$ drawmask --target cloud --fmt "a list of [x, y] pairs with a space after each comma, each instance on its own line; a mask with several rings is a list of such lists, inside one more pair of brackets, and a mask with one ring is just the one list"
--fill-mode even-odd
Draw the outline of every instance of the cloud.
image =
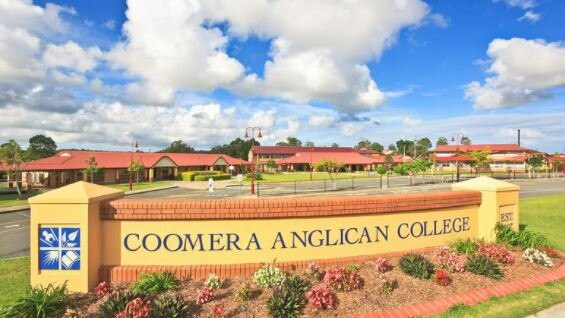
[[69, 41], [62, 45], [48, 44], [43, 54], [43, 62], [46, 67], [64, 67], [76, 70], [80, 72], [84, 72], [93, 69], [97, 64], [96, 60], [102, 56], [102, 53], [98, 47], [93, 47], [85, 49], [80, 46], [77, 43]]
[[402, 120], [403, 125], [408, 128], [412, 128], [420, 126], [422, 124], [422, 120], [418, 118], [407, 117]]
[[537, 22], [541, 17], [541, 14], [536, 13], [530, 10], [524, 13], [524, 15], [519, 18], [518, 17], [518, 21], [522, 21], [526, 20], [533, 23]]
[[532, 8], [536, 6], [536, 4], [535, 0], [493, 0], [494, 4], [495, 3], [503, 2], [506, 5], [510, 7], [517, 7], [525, 10], [528, 9]]
[[[139, 78], [148, 85], [172, 89], [209, 92], [217, 88], [226, 88], [242, 96], [277, 97], [296, 103], [315, 101], [330, 102], [343, 112], [356, 112], [372, 109], [382, 104], [387, 98], [372, 78], [367, 63], [380, 57], [384, 49], [393, 43], [398, 32], [405, 27], [418, 24], [429, 12], [428, 6], [419, 0], [375, 1], [360, 1], [346, 2], [335, 0], [316, 0], [304, 2], [289, 0], [274, 1], [260, 0], [230, 1], [222, 0], [200, 1], [171, 0], [164, 3], [147, 1], [128, 1], [127, 20], [122, 28], [126, 40], [115, 46], [107, 56], [114, 68], [126, 70], [130, 74]], [[246, 73], [242, 63], [227, 54], [226, 47], [234, 37], [245, 39], [252, 36], [271, 41], [270, 58], [265, 62], [264, 74]], [[227, 26], [227, 33], [223, 33], [220, 23]]]
[[341, 126], [340, 131], [343, 136], [348, 137], [353, 137], [357, 135], [361, 132], [363, 128], [360, 124], [356, 123], [346, 123]]
[[336, 118], [332, 116], [326, 115], [314, 115], [309, 118], [308, 123], [311, 127], [326, 127], [332, 124], [336, 121]]
[[530, 40], [518, 38], [513, 38], [509, 40], [496, 39], [491, 42], [487, 51], [491, 63], [487, 71], [493, 76], [487, 77], [484, 84], [474, 81], [466, 85], [465, 92], [465, 98], [473, 101], [476, 108], [483, 109], [490, 109], [514, 107], [541, 100], [551, 97], [551, 89], [565, 86], [565, 45], [561, 42], [546, 42], [542, 40]]
[[104, 27], [110, 30], [111, 30], [115, 29], [116, 25], [116, 24], [115, 20], [109, 20], [105, 22], [101, 25]]
[[[521, 138], [530, 139], [537, 139], [545, 137], [545, 134], [541, 131], [537, 129], [521, 129], [520, 132]], [[497, 133], [501, 136], [506, 137], [516, 137], [517, 139], [518, 132], [517, 134], [517, 129], [511, 128], [500, 128]]]
[[441, 28], [446, 28], [449, 26], [449, 22], [447, 18], [441, 14], [437, 13], [432, 13], [434, 14], [429, 14], [427, 17], [427, 21], [429, 21], [429, 23]]

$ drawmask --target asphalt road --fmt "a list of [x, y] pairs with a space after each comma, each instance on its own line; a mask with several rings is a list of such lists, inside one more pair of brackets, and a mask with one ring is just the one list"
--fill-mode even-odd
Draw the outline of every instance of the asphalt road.
[[[0, 213], [0, 259], [29, 255], [29, 210], [24, 211], [8, 213]], [[212, 193], [202, 190], [196, 190], [184, 188], [176, 188], [128, 196], [131, 198], [168, 198], [185, 199], [189, 198], [210, 199], [220, 199], [240, 196], [246, 194], [249, 190], [248, 186], [241, 187], [230, 187], [223, 189], [217, 189]], [[382, 190], [376, 187], [368, 188], [370, 187], [346, 191], [335, 191], [323, 193], [323, 195], [356, 195], [400, 193], [427, 191], [438, 191], [447, 189], [451, 186], [448, 184], [435, 184], [433, 185], [428, 185], [405, 187], [397, 186]], [[521, 189], [521, 198], [541, 196], [552, 194], [565, 194], [565, 180], [561, 180], [541, 181], [542, 180], [519, 182]], [[318, 193], [307, 193], [303, 195], [320, 195], [319, 191]]]

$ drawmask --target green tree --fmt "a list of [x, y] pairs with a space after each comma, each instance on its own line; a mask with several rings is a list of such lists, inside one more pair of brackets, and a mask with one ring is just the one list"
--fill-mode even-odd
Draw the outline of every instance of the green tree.
[[382, 175], [386, 174], [387, 170], [387, 169], [388, 168], [383, 165], [379, 165], [376, 170], [377, 173], [382, 176]]
[[281, 146], [302, 146], [302, 141], [295, 137], [291, 136], [287, 137], [286, 141], [277, 142], [276, 145]]
[[254, 139], [244, 140], [238, 137], [230, 142], [229, 144], [219, 145], [215, 146], [211, 148], [210, 153], [220, 153], [229, 155], [233, 157], [240, 158], [246, 160], [248, 160], [249, 151], [253, 145], [258, 146], [261, 144]]
[[418, 155], [422, 155], [427, 154], [427, 153], [432, 146], [432, 143], [429, 138], [425, 137], [420, 139], [419, 139], [416, 144], [416, 152]]
[[33, 136], [29, 140], [29, 145], [26, 152], [26, 160], [35, 160], [39, 159], [53, 156], [56, 152], [57, 146], [54, 140], [50, 137], [41, 134]]
[[443, 145], [448, 145], [449, 143], [447, 138], [442, 136], [441, 137], [440, 136], [436, 142], [436, 147]]
[[527, 158], [525, 162], [527, 164], [529, 173], [529, 178], [533, 177], [532, 176], [532, 171], [535, 174], [536, 169], [542, 166], [545, 160], [543, 154], [537, 154]]
[[484, 169], [489, 167], [491, 161], [489, 157], [491, 153], [491, 151], [487, 149], [480, 151], [474, 151], [470, 153], [469, 154], [472, 160], [469, 164], [476, 169], [476, 172], [480, 172], [481, 169]]
[[406, 165], [408, 170], [411, 174], [413, 182], [413, 184], [415, 180], [415, 176], [419, 173], [424, 173], [431, 167], [433, 163], [428, 159], [424, 158], [417, 158], [411, 163]]
[[403, 154], [409, 155], [414, 153], [414, 141], [401, 139], [396, 142], [396, 146], [398, 151], [398, 153], [405, 155]]
[[396, 145], [394, 144], [389, 144], [388, 149], [390, 151], [397, 152], [398, 150]]
[[332, 148], [336, 148], [340, 146], [336, 143], [334, 141], [331, 145]]
[[315, 146], [314, 142], [310, 141], [308, 141], [304, 143], [305, 147], [313, 147]]
[[272, 171], [276, 170], [277, 166], [276, 161], [273, 159], [269, 159], [267, 163], [267, 168]]
[[371, 149], [378, 152], [382, 152], [384, 149], [383, 145], [379, 144], [381, 143], [376, 142], [372, 142], [370, 146], [370, 150]]
[[136, 183], [139, 183], [139, 174], [143, 172], [145, 168], [143, 164], [139, 161], [133, 161], [130, 165], [127, 170], [131, 172], [136, 174]]
[[192, 153], [196, 152], [195, 149], [181, 140], [174, 140], [168, 147], [161, 150], [158, 152], [165, 153]]
[[393, 164], [394, 166], [394, 161], [392, 156], [390, 153], [385, 156], [385, 164], [387, 167], [387, 168], [389, 171], [392, 170]]
[[466, 136], [462, 136], [460, 142], [461, 144], [465, 145], [469, 145], [471, 144], [471, 140], [470, 137]]
[[365, 139], [358, 142], [356, 146], [353, 147], [356, 149], [371, 149], [371, 142], [369, 140]]
[[331, 180], [334, 181], [333, 176], [332, 178], [332, 173], [336, 173], [340, 171], [344, 168], [344, 164], [342, 162], [336, 161], [332, 159], [327, 158], [323, 158], [318, 161], [319, 162], [314, 163], [314, 168], [318, 171], [324, 171], [328, 173]]
[[101, 172], [100, 168], [98, 168], [98, 164], [96, 161], [95, 156], [89, 156], [89, 157], [85, 162], [87, 165], [85, 169], [84, 170], [85, 174], [86, 174], [90, 176], [90, 182], [94, 184], [94, 176]]
[[23, 153], [21, 148], [17, 142], [12, 138], [5, 143], [0, 146], [0, 158], [3, 163], [8, 167], [7, 175], [9, 181], [11, 177], [15, 180], [16, 188], [18, 195], [18, 199], [22, 198], [21, 197], [21, 190], [19, 186], [21, 179], [21, 165], [23, 161]]

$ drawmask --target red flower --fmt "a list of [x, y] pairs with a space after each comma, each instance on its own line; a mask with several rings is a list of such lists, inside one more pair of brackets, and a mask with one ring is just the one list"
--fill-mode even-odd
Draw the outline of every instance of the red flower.
[[442, 286], [446, 286], [450, 284], [451, 282], [451, 277], [450, 277], [448, 272], [442, 269], [438, 269], [435, 273], [435, 279], [436, 283]]
[[216, 304], [212, 309], [213, 314], [216, 316], [220, 317], [224, 317], [225, 315], [225, 310], [224, 306], [220, 304]]

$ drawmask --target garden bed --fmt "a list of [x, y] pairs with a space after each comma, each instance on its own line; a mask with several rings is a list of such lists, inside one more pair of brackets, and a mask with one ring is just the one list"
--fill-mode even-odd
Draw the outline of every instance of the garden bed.
[[[311, 304], [307, 304], [301, 312], [302, 316], [330, 317], [379, 311], [424, 302], [506, 282], [543, 273], [552, 269], [551, 268], [529, 262], [522, 257], [522, 248], [510, 248], [509, 250], [514, 259], [513, 265], [500, 265], [504, 275], [503, 279], [498, 280], [467, 272], [450, 272], [451, 282], [448, 286], [441, 286], [433, 279], [420, 279], [409, 276], [400, 269], [399, 263], [400, 257], [388, 257], [389, 270], [383, 273], [377, 270], [374, 262], [359, 263], [357, 273], [363, 280], [362, 288], [346, 291], [331, 290], [335, 297], [335, 309], [315, 311]], [[168, 295], [176, 295], [187, 305], [189, 310], [198, 317], [218, 317], [221, 310], [218, 305], [222, 306], [226, 317], [270, 317], [266, 304], [274, 291], [269, 288], [259, 288], [251, 276], [237, 279], [224, 279], [220, 288], [214, 291], [214, 295], [211, 301], [200, 305], [196, 304], [197, 293], [205, 286], [205, 280], [182, 280], [177, 288], [162, 293]], [[105, 300], [92, 293], [87, 294], [72, 294], [68, 307], [80, 313], [79, 317], [98, 317], [99, 306]], [[289, 271], [286, 276], [297, 276], [305, 279], [311, 286], [321, 284], [306, 270]], [[397, 286], [390, 294], [382, 293], [383, 279], [396, 282]], [[250, 287], [250, 300], [244, 301], [238, 295], [245, 283]], [[555, 268], [564, 265], [563, 259], [552, 258]], [[435, 251], [423, 254], [429, 261], [434, 261]], [[112, 286], [115, 290], [129, 288], [124, 284], [116, 284]], [[217, 313], [213, 314], [215, 306]], [[356, 271], [355, 267], [348, 267]]]

